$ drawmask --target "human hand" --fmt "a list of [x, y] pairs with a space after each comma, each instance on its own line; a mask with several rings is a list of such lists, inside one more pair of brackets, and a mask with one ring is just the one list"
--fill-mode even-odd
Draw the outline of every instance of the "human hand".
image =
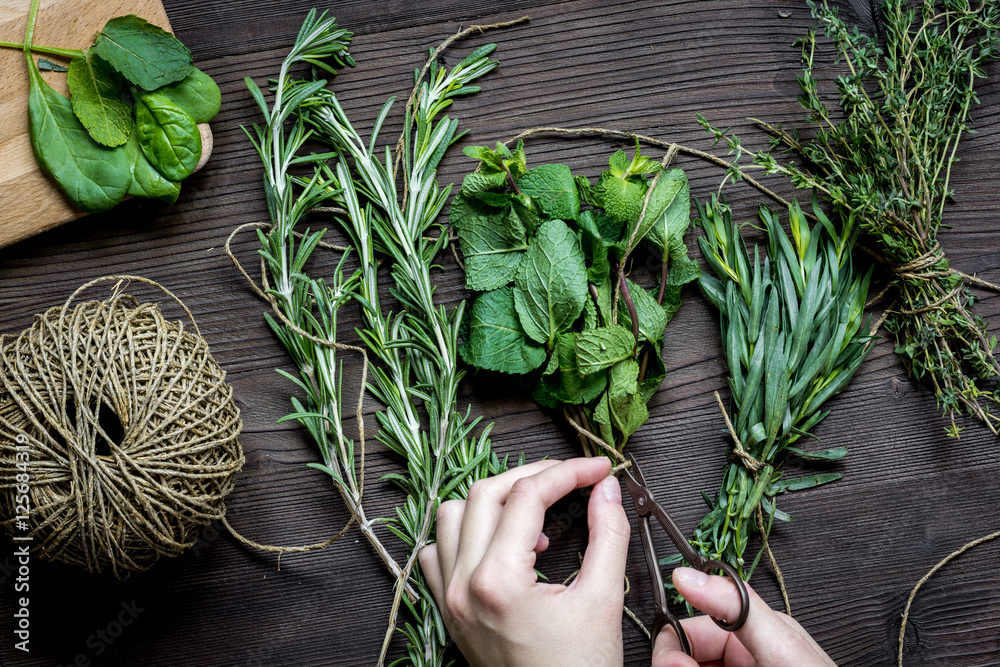
[[[604, 457], [535, 462], [473, 484], [467, 499], [443, 502], [437, 513], [437, 543], [424, 548], [419, 555], [422, 570], [453, 639], [472, 666], [538, 666], [622, 665], [623, 659], [621, 627], [625, 566], [630, 526], [622, 506], [619, 481], [609, 475], [610, 462]], [[595, 484], [588, 506], [589, 543], [578, 575], [570, 585], [539, 583], [534, 568], [536, 555], [548, 547], [548, 538], [542, 533], [546, 509], [571, 491]]]
[[728, 578], [705, 574], [692, 568], [676, 568], [673, 573], [673, 582], [679, 592], [692, 606], [709, 615], [683, 619], [682, 623], [691, 643], [693, 658], [684, 654], [673, 630], [667, 625], [655, 640], [652, 667], [754, 667], [827, 667], [836, 665], [802, 627], [798, 622], [785, 614], [773, 611], [749, 586], [750, 608], [746, 624], [733, 634], [718, 627], [710, 617], [733, 619], [740, 613], [738, 592]]

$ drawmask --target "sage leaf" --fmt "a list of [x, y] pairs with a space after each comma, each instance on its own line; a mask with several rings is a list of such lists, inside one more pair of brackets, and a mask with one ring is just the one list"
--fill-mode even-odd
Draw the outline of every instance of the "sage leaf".
[[579, 362], [579, 371], [583, 376], [611, 366], [618, 362], [631, 357], [635, 350], [635, 340], [630, 331], [620, 326], [612, 325], [584, 331], [577, 336], [576, 345], [576, 351]]
[[94, 142], [75, 114], [70, 100], [57, 92], [43, 78], [29, 55], [29, 134], [32, 147], [42, 171], [54, 178], [60, 187], [78, 209], [87, 212], [97, 212], [109, 209], [118, 203], [126, 193], [131, 178], [127, 155], [122, 147], [108, 148]]
[[[653, 213], [654, 217], [651, 221], [648, 230], [643, 236], [660, 249], [662, 260], [686, 258], [686, 248], [683, 242], [683, 238], [690, 224], [690, 191], [687, 176], [681, 169], [672, 169], [660, 174], [646, 214]], [[657, 198], [655, 209], [653, 197]]]
[[97, 35], [92, 50], [132, 83], [148, 91], [183, 79], [189, 75], [193, 68], [190, 51], [173, 35], [135, 15], [112, 18]]
[[173, 204], [178, 198], [180, 191], [180, 183], [165, 178], [146, 158], [139, 145], [138, 132], [133, 131], [124, 147], [126, 151], [131, 169], [132, 178], [127, 190], [127, 194], [138, 197], [159, 199], [169, 204]]
[[136, 96], [136, 123], [140, 146], [147, 159], [163, 176], [174, 181], [180, 181], [188, 177], [193, 171], [201, 156], [201, 136], [196, 124], [189, 114], [173, 103], [164, 95], [157, 93], [140, 93]]
[[526, 337], [520, 325], [514, 306], [513, 288], [509, 287], [501, 288], [483, 293], [476, 298], [471, 311], [469, 339], [459, 348], [463, 359], [472, 366], [489, 370], [515, 374], [527, 373], [539, 367], [546, 360], [546, 353], [544, 349]]
[[469, 289], [487, 291], [495, 289], [513, 280], [525, 251], [528, 247], [524, 225], [511, 207], [506, 211], [492, 207], [461, 192], [453, 201], [449, 214], [450, 223], [456, 231], [466, 264], [466, 285]]
[[119, 76], [109, 64], [88, 49], [82, 55], [71, 60], [68, 67], [67, 80], [74, 112], [94, 140], [108, 147], [113, 147], [124, 144], [128, 139], [133, 126], [131, 101], [127, 98], [128, 92]]
[[576, 219], [580, 213], [580, 199], [572, 173], [567, 165], [557, 164], [546, 164], [530, 169], [518, 181], [518, 186], [524, 194], [534, 200], [544, 213], [551, 218], [566, 219]]
[[166, 96], [169, 100], [182, 109], [197, 123], [206, 123], [213, 119], [221, 109], [221, 93], [218, 86], [212, 78], [195, 67], [189, 75], [180, 81], [162, 87], [156, 91]]
[[583, 253], [575, 235], [562, 220], [549, 220], [539, 228], [536, 238], [531, 242], [515, 276], [515, 306], [522, 326], [529, 337], [552, 348], [557, 334], [568, 330], [580, 315], [587, 296], [586, 270]]

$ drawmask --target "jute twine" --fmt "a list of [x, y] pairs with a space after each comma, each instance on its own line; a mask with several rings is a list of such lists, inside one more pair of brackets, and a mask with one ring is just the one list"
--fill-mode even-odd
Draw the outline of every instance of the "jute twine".
[[[72, 294], [65, 304], [36, 316], [34, 324], [15, 338], [0, 338], [0, 516], [9, 529], [24, 529], [16, 521], [19, 490], [18, 446], [26, 447], [30, 511], [27, 521], [35, 552], [43, 558], [121, 577], [134, 571], [147, 569], [161, 557], [178, 555], [195, 542], [200, 527], [225, 515], [225, 500], [245, 459], [237, 438], [241, 429], [240, 414], [222, 368], [215, 362], [188, 309], [171, 292], [151, 281], [131, 275], [92, 280]], [[192, 322], [190, 331], [183, 323], [168, 321], [154, 303], [141, 303], [121, 291], [127, 281], [146, 283], [161, 290], [178, 303]], [[81, 292], [99, 282], [117, 281], [110, 299], [72, 304]], [[109, 415], [121, 423], [120, 437], [109, 424]]]

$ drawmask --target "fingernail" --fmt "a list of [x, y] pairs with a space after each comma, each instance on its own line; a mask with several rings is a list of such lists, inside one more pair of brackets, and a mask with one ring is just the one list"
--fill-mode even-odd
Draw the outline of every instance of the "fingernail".
[[620, 485], [617, 477], [610, 476], [601, 481], [603, 495], [607, 500], [620, 505], [622, 498]]
[[673, 577], [676, 582], [695, 587], [703, 586], [709, 582], [709, 575], [693, 568], [679, 567], [673, 571]]

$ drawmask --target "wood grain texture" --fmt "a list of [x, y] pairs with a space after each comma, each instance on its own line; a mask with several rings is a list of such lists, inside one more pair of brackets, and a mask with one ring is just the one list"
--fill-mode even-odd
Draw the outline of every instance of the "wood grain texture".
[[[801, 2], [585, 0], [493, 3], [482, 0], [430, 0], [424, 3], [348, 1], [331, 5], [341, 24], [355, 31], [356, 68], [338, 76], [334, 88], [363, 134], [388, 95], [404, 96], [427, 51], [463, 25], [531, 15], [531, 23], [459, 44], [444, 57], [452, 63], [485, 41], [498, 41], [500, 68], [483, 80], [483, 93], [459, 101], [450, 111], [470, 133], [461, 144], [494, 142], [536, 125], [604, 125], [708, 147], [693, 115], [699, 110], [720, 126], [732, 125], [752, 148], [766, 142], [745, 120], [750, 115], [781, 122], [797, 121], [798, 50], [791, 44], [811, 22]], [[299, 1], [169, 0], [166, 5], [177, 35], [192, 48], [196, 62], [223, 87], [223, 108], [215, 123], [215, 155], [171, 207], [136, 201], [74, 222], [0, 252], [0, 333], [16, 333], [86, 280], [107, 273], [137, 273], [162, 282], [186, 300], [234, 385], [245, 422], [246, 465], [229, 505], [230, 521], [254, 540], [289, 544], [313, 542], [339, 530], [348, 516], [322, 474], [304, 467], [316, 457], [301, 429], [274, 421], [288, 410], [289, 385], [273, 371], [290, 363], [261, 320], [262, 308], [220, 249], [232, 227], [266, 217], [258, 160], [238, 127], [258, 119], [241, 79], [249, 74], [260, 84], [275, 73], [309, 4]], [[831, 416], [816, 431], [827, 447], [848, 445], [848, 458], [828, 468], [845, 474], [841, 482], [779, 499], [796, 522], [776, 528], [772, 545], [785, 572], [795, 616], [841, 665], [891, 665], [902, 607], [912, 586], [935, 562], [970, 539], [994, 531], [999, 523], [996, 439], [973, 423], [958, 441], [946, 438], [929, 389], [906, 378], [889, 341], [882, 340], [847, 391], [830, 402]], [[119, 584], [36, 562], [32, 571], [33, 644], [30, 656], [12, 650], [12, 545], [0, 547], [0, 657], [5, 665], [66, 666], [78, 659], [101, 665], [259, 666], [294, 667], [374, 664], [393, 585], [357, 532], [323, 552], [283, 557], [251, 553], [211, 526], [191, 552]], [[690, 531], [705, 511], [699, 491], [715, 494], [726, 458], [724, 427], [711, 393], [727, 384], [716, 318], [704, 296], [690, 288], [666, 336], [667, 381], [651, 403], [651, 417], [628, 445], [681, 526]], [[961, 556], [924, 587], [914, 604], [906, 647], [907, 665], [1000, 665], [1000, 543], [990, 543]], [[967, 137], [953, 180], [957, 196], [942, 242], [957, 269], [1000, 280], [995, 200], [1000, 142], [1000, 66], [992, 64], [974, 113], [978, 134]], [[460, 400], [494, 426], [493, 445], [501, 453], [564, 457], [578, 452], [572, 435], [555, 414], [542, 410], [491, 377], [471, 377]], [[596, 178], [616, 142], [537, 138], [528, 145], [530, 163], [563, 161]], [[400, 467], [396, 459], [372, 444], [366, 498], [371, 516], [388, 516], [400, 496], [377, 478]], [[575, 570], [586, 527], [574, 520], [539, 562], [554, 579]], [[652, 600], [638, 541], [630, 549], [631, 609], [648, 618]], [[452, 306], [466, 295], [460, 270], [445, 256], [438, 276], [438, 301]], [[719, 169], [685, 158], [694, 197], [706, 198], [719, 184]], [[624, 624], [626, 665], [649, 665], [648, 644], [634, 626]], [[759, 197], [740, 184], [727, 190], [738, 215], [750, 220]], [[473, 164], [456, 149], [445, 158], [439, 177], [458, 182]], [[124, 603], [143, 610], [108, 644], [97, 633], [112, 630]], [[753, 585], [773, 605], [780, 600], [771, 575], [762, 569]], [[976, 308], [989, 321], [1000, 316], [1000, 298], [986, 293]], [[249, 234], [235, 245], [243, 260], [254, 262], [257, 241]], [[350, 308], [340, 324], [347, 337], [360, 321]], [[402, 126], [398, 107], [382, 134], [390, 138]], [[345, 382], [357, 383], [359, 367], [351, 361]], [[792, 459], [788, 474], [816, 468]], [[369, 401], [365, 412], [372, 433], [376, 403]], [[320, 257], [312, 269], [319, 275], [333, 259]], [[567, 503], [556, 509], [549, 530], [556, 528]]]
[[[84, 215], [73, 206], [53, 180], [40, 171], [30, 144], [27, 111], [29, 80], [24, 53], [11, 49], [0, 50], [0, 138], [0, 248]], [[136, 14], [169, 31], [170, 25], [161, 0], [44, 0], [39, 6], [33, 44], [70, 49], [83, 49], [89, 47], [95, 35], [109, 19], [126, 14]], [[0, 41], [23, 42], [31, 0], [0, 0]], [[43, 72], [42, 76], [61, 94], [68, 95], [65, 73]], [[65, 63], [64, 59], [54, 56], [45, 56], [56, 62]]]

